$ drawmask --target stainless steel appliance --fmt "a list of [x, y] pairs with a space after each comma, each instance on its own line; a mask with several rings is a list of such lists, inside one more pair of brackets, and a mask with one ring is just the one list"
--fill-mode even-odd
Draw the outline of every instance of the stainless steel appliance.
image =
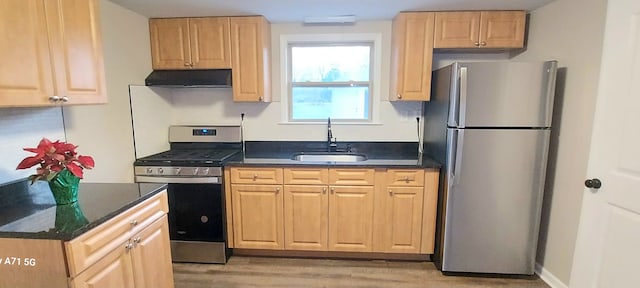
[[443, 164], [439, 195], [439, 216], [437, 230], [435, 262], [445, 272], [461, 272], [533, 275], [534, 269], [550, 133], [557, 62], [531, 62], [455, 63], [433, 72], [432, 101], [424, 103], [424, 151]]
[[134, 162], [135, 182], [168, 183], [169, 213], [169, 224], [172, 259], [177, 262], [225, 263], [229, 254], [226, 244], [223, 173], [222, 166], [224, 162], [241, 151], [240, 126], [170, 126], [169, 131], [170, 150], [138, 159]]

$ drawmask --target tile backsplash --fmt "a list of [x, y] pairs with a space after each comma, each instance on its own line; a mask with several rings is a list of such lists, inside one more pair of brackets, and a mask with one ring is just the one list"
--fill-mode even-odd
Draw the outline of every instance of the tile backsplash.
[[35, 169], [16, 170], [16, 167], [22, 159], [33, 154], [22, 150], [25, 147], [36, 147], [41, 138], [45, 137], [53, 141], [58, 140], [65, 141], [65, 137], [62, 110], [60, 107], [48, 107], [46, 108], [0, 108], [0, 153], [2, 153], [0, 164], [0, 183], [5, 183], [27, 177], [33, 173]]

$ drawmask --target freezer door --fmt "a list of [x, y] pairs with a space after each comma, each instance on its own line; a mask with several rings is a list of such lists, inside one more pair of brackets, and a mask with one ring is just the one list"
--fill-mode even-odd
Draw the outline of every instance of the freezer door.
[[478, 129], [448, 129], [448, 139], [450, 144], [445, 171], [447, 190], [445, 202], [444, 236], [442, 247], [442, 270], [452, 272], [499, 273], [510, 274], [533, 274], [547, 158], [547, 154], [550, 130]]
[[450, 101], [451, 106], [448, 126], [461, 128], [468, 127], [550, 127], [554, 95], [557, 64], [554, 60], [547, 62], [490, 62], [468, 63], [456, 63], [457, 67], [452, 77], [457, 81], [457, 93], [452, 93]]

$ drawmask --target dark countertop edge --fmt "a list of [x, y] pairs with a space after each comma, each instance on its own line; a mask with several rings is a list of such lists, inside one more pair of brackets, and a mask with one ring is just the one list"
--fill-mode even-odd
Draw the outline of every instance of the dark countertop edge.
[[[231, 167], [251, 166], [254, 167], [339, 167], [362, 168], [403, 168], [438, 169], [442, 167], [442, 165], [431, 158], [424, 156], [421, 163], [417, 163], [419, 160], [409, 159], [371, 159], [366, 161], [356, 162], [300, 162], [286, 158], [244, 158], [231, 160], [225, 163], [224, 166]], [[411, 164], [405, 164], [391, 163], [394, 161], [415, 161]]]
[[167, 189], [167, 184], [159, 184], [160, 186], [147, 192], [147, 193], [132, 201], [118, 209], [78, 229], [71, 233], [60, 233], [52, 235], [51, 233], [25, 232], [0, 232], [0, 238], [10, 238], [33, 239], [56, 240], [69, 241], [102, 224], [110, 220], [116, 216], [159, 193]]

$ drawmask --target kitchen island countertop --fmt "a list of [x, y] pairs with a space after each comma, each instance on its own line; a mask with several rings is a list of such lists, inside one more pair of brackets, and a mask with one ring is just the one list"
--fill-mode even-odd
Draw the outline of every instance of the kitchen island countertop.
[[32, 185], [27, 179], [0, 185], [0, 238], [17, 238], [63, 240], [70, 240], [99, 225], [150, 197], [166, 189], [166, 184], [130, 183], [81, 183], [79, 187], [79, 201], [73, 204], [63, 205], [56, 205], [54, 199], [47, 182], [38, 181]]

